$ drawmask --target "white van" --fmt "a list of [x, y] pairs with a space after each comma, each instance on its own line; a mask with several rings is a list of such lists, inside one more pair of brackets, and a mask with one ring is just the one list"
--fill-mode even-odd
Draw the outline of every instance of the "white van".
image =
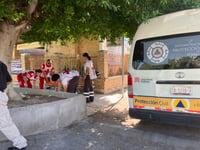
[[129, 73], [128, 77], [129, 113], [131, 117], [136, 118], [153, 121], [159, 121], [169, 123], [176, 123], [187, 124], [200, 123], [200, 9], [193, 9], [173, 13], [151, 19], [146, 23], [140, 25], [135, 35], [129, 59], [129, 65], [128, 69]]

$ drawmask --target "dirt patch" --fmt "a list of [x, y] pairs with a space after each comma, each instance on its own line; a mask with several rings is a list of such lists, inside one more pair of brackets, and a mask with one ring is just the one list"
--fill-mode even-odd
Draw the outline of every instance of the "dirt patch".
[[111, 123], [125, 125], [123, 126], [129, 127], [133, 127], [141, 121], [137, 119], [134, 119], [130, 118], [129, 113], [128, 99], [129, 98], [125, 97], [122, 99], [117, 103], [101, 110], [93, 115], [92, 117], [94, 117], [99, 120]]
[[42, 95], [23, 95], [23, 99], [19, 101], [8, 101], [8, 107], [10, 108], [19, 107], [23, 107], [29, 105], [39, 104], [51, 102], [61, 100], [61, 98], [53, 96], [45, 95], [46, 96]]

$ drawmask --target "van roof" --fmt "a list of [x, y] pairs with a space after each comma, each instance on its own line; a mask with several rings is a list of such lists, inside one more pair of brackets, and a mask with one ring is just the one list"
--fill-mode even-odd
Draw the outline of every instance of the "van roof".
[[199, 32], [200, 32], [200, 9], [189, 9], [191, 10], [186, 10], [168, 14], [161, 16], [153, 18], [149, 20], [145, 23], [143, 23], [139, 26], [134, 38], [134, 40], [144, 39], [148, 38], [164, 36], [168, 35], [172, 35], [184, 33]]

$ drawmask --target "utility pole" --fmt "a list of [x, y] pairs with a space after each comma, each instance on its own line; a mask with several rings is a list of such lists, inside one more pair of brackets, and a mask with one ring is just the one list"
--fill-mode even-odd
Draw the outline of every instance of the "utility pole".
[[122, 97], [124, 97], [124, 35], [122, 38]]

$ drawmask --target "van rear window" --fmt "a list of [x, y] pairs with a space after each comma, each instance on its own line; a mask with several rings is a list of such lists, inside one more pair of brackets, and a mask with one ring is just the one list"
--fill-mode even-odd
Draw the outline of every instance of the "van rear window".
[[139, 70], [147, 70], [168, 69], [185, 69], [200, 68], [200, 33], [195, 33], [191, 34], [187, 34], [177, 35], [162, 37], [155, 38], [142, 40], [137, 41], [135, 45], [133, 56], [133, 68]]

